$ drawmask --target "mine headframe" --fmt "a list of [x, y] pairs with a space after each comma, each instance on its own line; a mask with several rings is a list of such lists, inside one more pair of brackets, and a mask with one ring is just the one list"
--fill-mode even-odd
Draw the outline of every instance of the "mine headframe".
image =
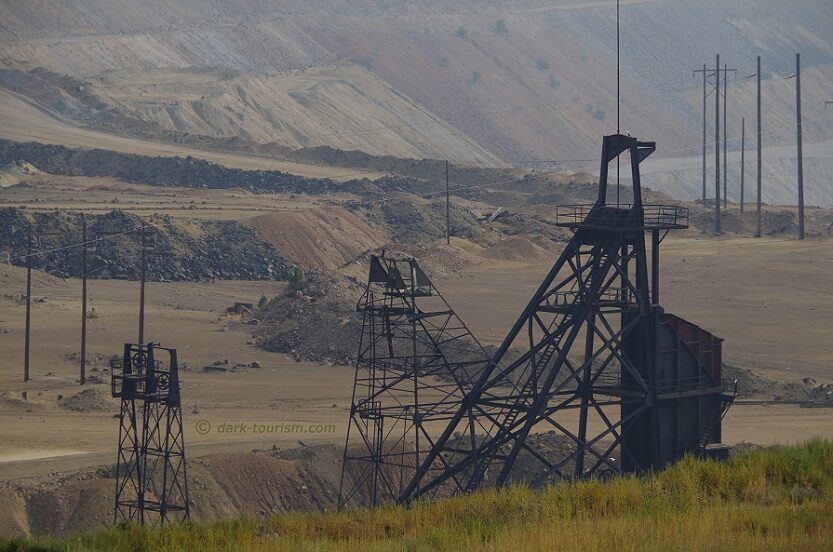
[[114, 521], [131, 520], [143, 525], [160, 525], [169, 521], [185, 522], [190, 518], [182, 410], [176, 350], [150, 343], [146, 345], [125, 344], [122, 360], [112, 361], [112, 396], [120, 399], [118, 451], [116, 466], [116, 488]]
[[[454, 480], [454, 487], [470, 491], [485, 485], [501, 486], [514, 479], [538, 485], [552, 480], [658, 469], [688, 452], [695, 453], [720, 440], [720, 421], [733, 396], [725, 392], [721, 376], [721, 340], [684, 320], [665, 313], [659, 305], [659, 244], [669, 230], [687, 228], [688, 209], [672, 205], [644, 205], [638, 165], [655, 150], [655, 144], [621, 134], [604, 137], [598, 197], [594, 204], [564, 207], [557, 210], [557, 225], [573, 229], [574, 235], [508, 334], [399, 497], [402, 502], [425, 496]], [[612, 204], [607, 198], [609, 164], [626, 153], [631, 160], [632, 204]], [[452, 437], [468, 426], [469, 413], [489, 411], [478, 419], [485, 430], [467, 444]], [[650, 232], [652, 257], [649, 263], [645, 233]], [[510, 350], [523, 352], [516, 360], [509, 357]]]
[[[352, 403], [339, 494], [339, 506], [372, 505], [397, 500], [417, 469], [424, 461], [438, 434], [459, 411], [462, 402], [488, 361], [488, 355], [431, 281], [415, 259], [371, 256], [366, 290], [356, 306], [362, 317], [362, 330], [357, 359]], [[451, 441], [471, 440], [481, 429], [474, 415], [470, 412], [461, 414], [467, 427]]]

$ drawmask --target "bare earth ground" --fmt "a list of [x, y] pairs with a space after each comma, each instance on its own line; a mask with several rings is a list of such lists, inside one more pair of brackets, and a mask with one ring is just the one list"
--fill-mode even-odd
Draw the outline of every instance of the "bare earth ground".
[[[235, 301], [256, 302], [260, 296], [277, 294], [283, 285], [266, 282], [219, 282], [211, 284], [148, 284], [146, 337], [178, 349], [180, 361], [190, 367], [181, 374], [188, 426], [186, 435], [191, 454], [290, 445], [321, 440], [322, 435], [302, 434], [264, 439], [245, 434], [227, 435], [212, 432], [202, 437], [192, 428], [197, 419], [208, 419], [215, 428], [221, 422], [305, 423], [335, 424], [339, 433], [345, 428], [352, 378], [351, 369], [297, 363], [282, 356], [261, 352], [246, 343], [251, 339], [245, 331], [227, 330], [227, 323], [218, 321], [225, 308]], [[11, 333], [0, 333], [0, 345], [7, 359], [0, 375], [0, 389], [7, 392], [6, 400], [0, 400], [0, 443], [0, 479], [6, 480], [110, 462], [117, 433], [113, 407], [106, 411], [71, 412], [57, 406], [58, 394], [67, 397], [77, 392], [78, 361], [66, 357], [79, 351], [78, 320], [80, 314], [79, 283], [38, 275], [33, 286], [33, 297], [46, 300], [33, 306], [31, 374], [32, 382], [22, 384], [23, 340], [23, 306], [6, 297], [0, 299], [0, 326]], [[100, 317], [89, 321], [88, 352], [108, 357], [119, 352], [124, 341], [136, 340], [138, 287], [135, 282], [93, 281], [90, 285], [91, 302]], [[25, 271], [2, 266], [0, 277], [5, 292], [21, 291]], [[261, 368], [243, 368], [223, 373], [202, 373], [201, 368], [225, 357], [229, 362], [228, 369], [237, 364], [261, 363]], [[102, 377], [106, 383], [93, 386], [109, 394], [108, 376], [90, 369], [89, 374]], [[29, 405], [15, 401], [23, 390], [28, 393]], [[96, 360], [98, 371], [106, 366], [106, 360]], [[329, 441], [334, 439], [332, 433], [323, 435]]]
[[142, 216], [150, 214], [162, 214], [193, 219], [239, 220], [264, 214], [310, 208], [316, 205], [329, 202], [311, 196], [283, 194], [252, 194], [239, 189], [219, 190], [205, 190], [189, 188], [163, 188], [156, 186], [132, 184], [106, 177], [71, 177], [42, 174], [17, 179], [25, 182], [27, 186], [15, 186], [3, 189], [0, 193], [0, 205], [26, 208], [31, 211], [78, 210], [92, 214], [102, 214], [117, 209], [127, 211]]
[[[222, 317], [224, 308], [235, 301], [256, 301], [260, 295], [276, 295], [283, 285], [260, 282], [149, 284], [146, 336], [179, 349], [180, 359], [189, 366], [183, 373], [187, 439], [191, 454], [292, 446], [299, 442], [342, 442], [353, 380], [351, 368], [298, 363], [281, 356], [256, 350], [244, 326]], [[816, 241], [729, 239], [718, 241], [670, 238], [664, 250], [664, 301], [668, 310], [693, 320], [727, 339], [725, 359], [778, 379], [799, 379], [807, 375], [829, 382], [833, 373], [833, 342], [828, 324], [833, 308], [828, 276], [833, 268], [833, 241]], [[68, 397], [77, 392], [78, 352], [79, 281], [65, 281], [37, 274], [32, 296], [45, 299], [33, 306], [32, 382], [22, 384], [23, 307], [10, 297], [0, 298], [0, 327], [11, 331], [0, 335], [5, 361], [0, 369], [0, 387], [7, 395], [0, 405], [0, 481], [106, 463], [112, 460], [117, 429], [112, 410], [72, 412], [58, 406], [57, 395]], [[490, 344], [500, 341], [549, 266], [540, 260], [532, 264], [491, 260], [438, 284], [477, 335]], [[735, 406], [725, 422], [726, 442], [787, 443], [816, 435], [833, 436], [833, 421], [828, 410], [780, 406]], [[90, 286], [91, 303], [100, 316], [90, 321], [88, 352], [106, 357], [118, 352], [123, 341], [136, 339], [138, 287], [135, 282], [93, 281]], [[335, 433], [254, 436], [249, 434], [196, 433], [195, 423], [205, 418], [215, 428], [222, 422], [335, 424]], [[4, 293], [19, 294], [24, 291], [24, 270], [2, 266], [0, 276]], [[226, 357], [230, 367], [258, 361], [262, 368], [243, 367], [223, 373], [204, 373], [200, 368]], [[91, 371], [106, 382], [95, 386], [108, 394], [108, 374]], [[28, 393], [28, 404], [18, 402], [22, 390]], [[100, 371], [107, 363], [99, 357], [95, 367]], [[778, 293], [789, 284], [793, 293]], [[719, 267], [720, 278], [710, 275]]]
[[[296, 509], [317, 510], [332, 504], [338, 488], [341, 447], [345, 437], [353, 376], [351, 367], [304, 363], [256, 349], [247, 326], [223, 313], [235, 301], [252, 302], [281, 293], [284, 283], [234, 282], [148, 284], [147, 337], [178, 349], [181, 361], [186, 435], [195, 519], [215, 519]], [[96, 279], [90, 282], [90, 305], [99, 316], [89, 321], [89, 375], [101, 382], [90, 385], [99, 395], [76, 397], [79, 347], [80, 282], [34, 273], [32, 382], [22, 383], [24, 306], [18, 300], [25, 291], [25, 270], [0, 264], [0, 347], [5, 359], [0, 376], [0, 535], [63, 533], [110, 524], [113, 477], [105, 466], [112, 466], [117, 438], [116, 405], [109, 397], [107, 358], [119, 352], [124, 342], [136, 340], [138, 283]], [[668, 240], [663, 251], [663, 298], [668, 309], [726, 337], [726, 360], [775, 378], [798, 380], [809, 374], [824, 383], [833, 376], [829, 321], [833, 306], [828, 275], [833, 267], [833, 241], [816, 239], [801, 243], [788, 238], [702, 240], [694, 231]], [[107, 178], [58, 177], [35, 172], [22, 178], [26, 185], [1, 189], [0, 202], [32, 211], [75, 210], [101, 214], [117, 207], [140, 215], [166, 214], [187, 219], [233, 219], [253, 224], [260, 234], [303, 266], [339, 267], [368, 250], [384, 246], [385, 238], [372, 224], [334, 204], [348, 196], [256, 195], [237, 190], [200, 190], [133, 185]], [[431, 275], [483, 342], [497, 345], [554, 260], [553, 243], [516, 236], [486, 247], [461, 238], [432, 249], [432, 264], [463, 266], [462, 272], [443, 270]], [[789, 443], [815, 435], [833, 436], [829, 409], [806, 409], [785, 405], [738, 405], [730, 411], [723, 434], [725, 442]], [[221, 424], [298, 425], [288, 433], [220, 432]], [[353, 263], [343, 271], [363, 279], [364, 266]], [[203, 372], [203, 367], [224, 359], [219, 371]], [[67, 402], [79, 402], [81, 408], [69, 409]]]
[[[833, 377], [833, 330], [829, 325], [833, 311], [830, 275], [833, 271], [833, 240], [807, 240], [800, 242], [791, 238], [727, 238], [718, 240], [670, 236], [662, 246], [661, 302], [667, 311], [686, 318], [725, 339], [724, 358], [774, 379], [800, 379], [807, 375], [828, 380]], [[489, 261], [462, 274], [461, 278], [444, 282], [441, 288], [478, 337], [490, 343], [501, 340], [551, 266], [551, 262], [543, 261], [532, 264]]]
[[[276, 170], [313, 178], [332, 178], [336, 180], [348, 180], [356, 177], [355, 172], [341, 168], [312, 165], [251, 156], [215, 152], [125, 137], [83, 128], [44, 113], [25, 99], [2, 89], [0, 93], [0, 118], [3, 122], [0, 132], [0, 137], [21, 142], [35, 141], [72, 147], [98, 148], [127, 153], [155, 156], [190, 156], [203, 159], [230, 167], [251, 170]], [[367, 178], [378, 178], [385, 173], [367, 173]]]

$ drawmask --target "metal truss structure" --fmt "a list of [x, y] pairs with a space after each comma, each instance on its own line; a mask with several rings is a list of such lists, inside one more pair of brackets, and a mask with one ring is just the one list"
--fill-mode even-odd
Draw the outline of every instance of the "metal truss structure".
[[[189, 503], [182, 413], [176, 350], [163, 348], [156, 344], [151, 343], [146, 345], [125, 344], [123, 359], [112, 366], [112, 395], [121, 401], [119, 420], [120, 425], [116, 469], [116, 488], [114, 521], [131, 520], [143, 525], [160, 525], [170, 521], [183, 522], [189, 520]], [[167, 353], [167, 364], [158, 358], [160, 352]]]
[[[366, 289], [357, 306], [363, 320], [351, 409], [351, 415], [344, 455], [338, 505], [342, 507], [354, 505], [375, 505], [397, 499], [433, 447], [436, 435], [459, 410], [462, 402], [488, 361], [488, 355], [413, 258], [398, 259], [372, 255]], [[471, 441], [481, 429], [473, 412], [463, 413], [465, 428], [454, 439]]]
[[[721, 376], [721, 340], [685, 320], [665, 313], [659, 303], [659, 245], [669, 230], [687, 228], [688, 210], [677, 206], [652, 206], [643, 204], [639, 166], [655, 149], [655, 144], [618, 134], [604, 137], [598, 199], [593, 205], [560, 208], [557, 223], [575, 233], [505, 339], [451, 416], [441, 434], [436, 439], [397, 498], [402, 502], [433, 495], [442, 489], [469, 491], [485, 485], [502, 485], [519, 478], [536, 485], [552, 480], [659, 469], [689, 452], [699, 452], [720, 439], [720, 422], [734, 395], [725, 391]], [[610, 204], [607, 197], [609, 163], [626, 154], [630, 158], [633, 204]], [[535, 439], [553, 436], [561, 446], [548, 448]], [[477, 436], [471, 429], [473, 412], [477, 414]], [[651, 236], [651, 259], [646, 248], [646, 232]], [[524, 353], [514, 361], [508, 353], [520, 350]], [[469, 440], [455, 437], [470, 431]]]

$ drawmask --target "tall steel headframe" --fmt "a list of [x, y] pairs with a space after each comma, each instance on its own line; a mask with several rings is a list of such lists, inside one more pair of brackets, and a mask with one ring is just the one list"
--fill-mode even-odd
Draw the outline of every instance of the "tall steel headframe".
[[[486, 352], [436, 288], [415, 259], [371, 256], [366, 290], [356, 306], [363, 319], [347, 439], [345, 447], [338, 504], [342, 507], [360, 505], [373, 505], [397, 500], [433, 446], [436, 436], [459, 410], [464, 398], [489, 360]], [[472, 440], [480, 428], [474, 412], [461, 413], [465, 427], [448, 442]]]
[[[575, 233], [478, 379], [399, 496], [403, 502], [426, 496], [453, 481], [455, 489], [472, 490], [485, 485], [503, 485], [514, 479], [537, 485], [558, 479], [657, 469], [689, 451], [695, 452], [720, 439], [720, 421], [732, 395], [724, 392], [720, 371], [721, 340], [682, 319], [668, 315], [659, 307], [659, 244], [669, 230], [687, 228], [688, 212], [684, 207], [643, 204], [639, 164], [655, 151], [655, 144], [619, 134], [604, 137], [598, 197], [593, 205], [561, 207], [557, 212], [557, 223]], [[630, 157], [633, 204], [608, 204], [608, 165], [621, 156]], [[486, 429], [466, 442], [453, 437], [469, 427], [470, 412], [480, 412], [479, 426]], [[646, 231], [651, 235], [651, 260], [646, 249]]]
[[[185, 522], [190, 516], [181, 400], [176, 349], [163, 348], [156, 344], [150, 343], [146, 345], [125, 344], [123, 357], [120, 362], [114, 362], [112, 372], [112, 395], [120, 399], [119, 434], [116, 470], [116, 487], [114, 523], [122, 519], [135, 521], [143, 525], [160, 525], [170, 521]], [[166, 362], [159, 358], [160, 352], [167, 356]]]

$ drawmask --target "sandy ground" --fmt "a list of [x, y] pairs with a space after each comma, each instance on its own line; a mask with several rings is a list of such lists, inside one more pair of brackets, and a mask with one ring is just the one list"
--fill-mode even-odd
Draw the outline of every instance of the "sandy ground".
[[[146, 336], [179, 349], [180, 361], [189, 365], [182, 375], [188, 448], [191, 455], [291, 446], [304, 442], [342, 442], [346, 428], [353, 373], [350, 368], [297, 363], [283, 356], [257, 351], [244, 327], [222, 317], [225, 307], [236, 301], [252, 301], [278, 293], [283, 285], [265, 282], [149, 283]], [[795, 379], [810, 375], [821, 381], [833, 380], [833, 341], [829, 324], [833, 310], [829, 276], [833, 267], [833, 241], [815, 241], [730, 239], [717, 241], [669, 238], [663, 253], [664, 270], [663, 297], [668, 310], [692, 320], [726, 338], [726, 359], [774, 378]], [[0, 481], [59, 472], [113, 461], [117, 427], [113, 409], [97, 412], [71, 412], [58, 406], [58, 395], [69, 396], [77, 392], [78, 361], [67, 356], [79, 351], [80, 284], [37, 274], [34, 285], [35, 302], [32, 319], [32, 382], [22, 383], [23, 331], [24, 309], [11, 296], [0, 297], [0, 329], [5, 362], [0, 367], [0, 389], [7, 397], [0, 402]], [[498, 343], [548, 268], [541, 260], [532, 264], [492, 261], [436, 283], [484, 342]], [[726, 418], [724, 437], [725, 442], [789, 443], [817, 435], [833, 437], [833, 417], [828, 409], [807, 409], [785, 405], [735, 405]], [[100, 317], [90, 321], [88, 352], [108, 357], [136, 336], [138, 287], [135, 282], [92, 281], [89, 296]], [[222, 433], [217, 429], [223, 423], [302, 424], [303, 432], [287, 434]], [[24, 291], [24, 270], [1, 266], [0, 279], [5, 294], [18, 295]], [[261, 368], [247, 367], [224, 373], [203, 373], [202, 366], [227, 357], [230, 365], [260, 362]], [[212, 425], [209, 433], [198, 433], [197, 422], [205, 420]], [[105, 380], [96, 387], [109, 393], [106, 373], [91, 371]], [[95, 366], [99, 371], [107, 362], [99, 358]], [[17, 401], [26, 390], [28, 403]], [[328, 426], [316, 431], [310, 425]], [[791, 293], [781, 291], [789, 284]]]
[[[269, 282], [219, 282], [211, 284], [148, 284], [146, 338], [177, 348], [181, 362], [190, 366], [182, 374], [187, 443], [191, 454], [292, 446], [303, 442], [343, 441], [353, 375], [350, 368], [297, 363], [283, 356], [257, 351], [246, 331], [229, 329], [227, 322], [218, 320], [226, 306], [236, 301], [256, 302], [260, 296], [278, 294], [283, 285]], [[0, 298], [0, 329], [0, 345], [7, 360], [0, 369], [0, 391], [6, 392], [6, 400], [0, 400], [0, 479], [7, 480], [112, 462], [118, 429], [113, 408], [100, 412], [72, 412], [57, 406], [59, 394], [67, 398], [78, 391], [78, 360], [66, 358], [80, 350], [77, 320], [80, 316], [79, 283], [37, 275], [33, 287], [33, 297], [46, 301], [35, 303], [32, 314], [31, 382], [22, 383], [24, 307], [8, 297]], [[89, 321], [88, 351], [91, 359], [98, 353], [107, 357], [120, 351], [124, 342], [136, 340], [138, 287], [135, 282], [97, 281], [90, 282], [91, 303], [100, 317]], [[222, 423], [303, 424], [304, 432], [282, 434], [222, 433], [217, 429]], [[23, 291], [25, 270], [4, 266], [0, 268], [0, 279], [5, 294]], [[242, 368], [227, 373], [203, 373], [200, 368], [224, 357], [231, 365], [259, 362], [262, 368]], [[109, 377], [89, 368], [88, 374], [102, 377], [105, 383], [92, 386], [109, 394]], [[202, 436], [194, 429], [198, 420], [207, 420], [214, 429]], [[106, 367], [106, 360], [98, 359], [95, 369]], [[29, 403], [17, 401], [25, 390]], [[327, 426], [306, 431], [311, 424]]]
[[[718, 240], [671, 236], [664, 242], [661, 254], [662, 271], [661, 302], [667, 311], [686, 318], [725, 339], [723, 359], [754, 370], [774, 379], [800, 379], [808, 375], [827, 382], [833, 377], [833, 328], [829, 327], [833, 314], [833, 240], [807, 240], [800, 242], [791, 238], [728, 238]], [[458, 278], [442, 282], [442, 290], [476, 335], [488, 343], [499, 343], [551, 266], [551, 262], [513, 263], [494, 261], [467, 270]]]

